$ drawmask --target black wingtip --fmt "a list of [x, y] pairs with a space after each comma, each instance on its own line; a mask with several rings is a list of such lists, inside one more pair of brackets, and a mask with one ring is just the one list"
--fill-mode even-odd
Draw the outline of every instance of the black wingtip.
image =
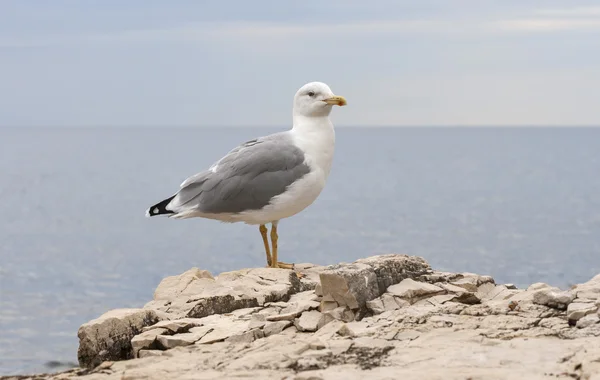
[[174, 194], [173, 196], [162, 201], [152, 206], [146, 210], [146, 217], [150, 217], [168, 214], [174, 214], [174, 212], [166, 209], [166, 206], [172, 201], [175, 196]]

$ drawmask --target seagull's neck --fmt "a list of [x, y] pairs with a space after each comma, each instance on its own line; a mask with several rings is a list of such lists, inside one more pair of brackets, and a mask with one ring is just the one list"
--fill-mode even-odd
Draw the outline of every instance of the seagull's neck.
[[328, 116], [309, 117], [298, 115], [293, 115], [293, 126], [291, 133], [297, 146], [298, 146], [305, 152], [306, 160], [310, 165], [316, 166], [324, 171], [325, 176], [329, 174], [333, 158], [335, 141], [335, 134], [333, 126]]

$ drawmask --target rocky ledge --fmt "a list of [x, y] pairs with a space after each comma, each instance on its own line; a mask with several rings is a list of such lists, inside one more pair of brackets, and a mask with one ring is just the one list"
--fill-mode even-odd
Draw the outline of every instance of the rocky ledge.
[[492, 277], [468, 273], [435, 272], [422, 258], [402, 255], [384, 255], [332, 266], [297, 265], [295, 270], [259, 268], [223, 273], [216, 277], [203, 270], [192, 268], [181, 275], [165, 278], [156, 289], [153, 300], [140, 309], [113, 310], [81, 326], [78, 333], [80, 344], [78, 355], [80, 368], [53, 375], [39, 375], [32, 378], [74, 379], [229, 379], [253, 377], [260, 379], [352, 379], [364, 377], [371, 379], [545, 379], [552, 377], [600, 380], [600, 276], [564, 291], [539, 282], [521, 290], [510, 284], [496, 284]]

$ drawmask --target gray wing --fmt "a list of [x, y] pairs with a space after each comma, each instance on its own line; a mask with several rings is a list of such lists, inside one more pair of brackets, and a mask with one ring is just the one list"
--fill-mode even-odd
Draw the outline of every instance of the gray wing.
[[243, 211], [260, 209], [269, 204], [272, 198], [284, 192], [288, 186], [308, 173], [311, 169], [306, 165], [303, 152], [293, 144], [291, 137], [284, 132], [262, 138], [249, 141], [234, 149], [210, 168], [216, 168], [215, 172], [208, 170], [197, 174], [184, 181], [180, 190], [171, 203], [169, 208], [177, 212], [194, 209], [204, 213], [238, 213]]

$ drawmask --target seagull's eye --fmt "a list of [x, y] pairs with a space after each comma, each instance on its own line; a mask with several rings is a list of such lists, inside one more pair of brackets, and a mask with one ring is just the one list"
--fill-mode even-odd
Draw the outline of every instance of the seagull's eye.
[[309, 91], [308, 94], [310, 97], [314, 97], [315, 96], [315, 92], [311, 91]]

